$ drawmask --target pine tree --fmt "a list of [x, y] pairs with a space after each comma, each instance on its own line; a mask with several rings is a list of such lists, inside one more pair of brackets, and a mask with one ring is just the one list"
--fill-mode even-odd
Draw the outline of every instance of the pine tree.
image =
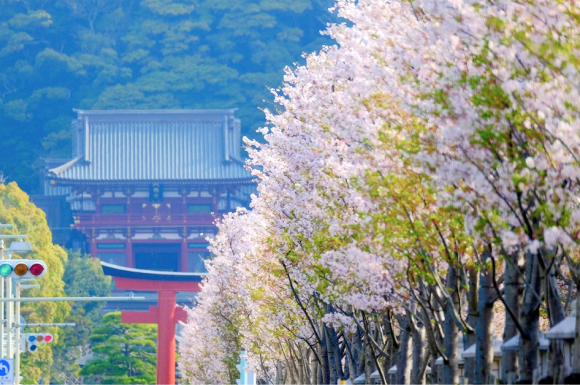
[[93, 330], [90, 339], [95, 359], [90, 360], [81, 371], [81, 375], [86, 377], [84, 382], [91, 383], [116, 384], [154, 384], [156, 377], [156, 325], [140, 324], [121, 324], [121, 312], [113, 312], [105, 315], [100, 325]]

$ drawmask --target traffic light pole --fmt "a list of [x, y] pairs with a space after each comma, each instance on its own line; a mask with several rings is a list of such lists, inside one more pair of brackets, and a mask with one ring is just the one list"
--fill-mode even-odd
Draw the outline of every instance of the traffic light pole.
[[[21, 352], [20, 333], [20, 328], [16, 326], [15, 331], [15, 351], [16, 349], [15, 356], [14, 364], [15, 369], [14, 373], [15, 373], [14, 379], [15, 381], [15, 385], [20, 385], [20, 356]], [[18, 300], [15, 304], [15, 311], [18, 322], [20, 324], [20, 303]], [[15, 289], [15, 295], [16, 299], [20, 299], [20, 283], [17, 281]], [[8, 324], [11, 326], [15, 323], [14, 322]], [[12, 329], [12, 327], [9, 328]]]
[[[13, 322], [12, 325], [15, 329], [15, 335], [14, 342], [15, 340], [14, 371], [14, 377], [15, 385], [20, 385], [20, 365], [21, 345], [20, 341], [21, 337], [20, 328], [28, 326], [32, 327], [37, 326], [77, 326], [73, 323], [63, 323], [41, 324], [17, 324]], [[20, 323], [20, 297], [21, 283], [17, 281], [15, 291], [15, 317]], [[26, 286], [32, 286], [30, 285], [23, 285]]]
[[[57, 302], [100, 301], [112, 302], [117, 301], [135, 301], [144, 300], [144, 297], [96, 297], [55, 297], [33, 298], [21, 298], [19, 290], [34, 287], [34, 285], [20, 285], [29, 278], [38, 278], [46, 274], [46, 264], [39, 260], [35, 261], [25, 260], [11, 260], [9, 254], [33, 251], [30, 243], [22, 241], [27, 235], [12, 235], [0, 234], [0, 248], [1, 272], [2, 278], [0, 284], [0, 358], [14, 358], [14, 385], [20, 385], [20, 356], [21, 352], [20, 335], [20, 326], [73, 326], [69, 324], [22, 324], [20, 320], [20, 302]], [[14, 239], [8, 250], [4, 248], [4, 239]], [[12, 224], [0, 224], [0, 228], [13, 228]], [[14, 284], [10, 274], [16, 274]], [[28, 262], [34, 262], [33, 266], [28, 266]]]
[[5, 280], [7, 297], [8, 303], [6, 307], [6, 324], [7, 354], [7, 358], [14, 358], [14, 347], [12, 342], [13, 340], [13, 334], [12, 325], [14, 321], [14, 303], [12, 283], [12, 278], [6, 278]]

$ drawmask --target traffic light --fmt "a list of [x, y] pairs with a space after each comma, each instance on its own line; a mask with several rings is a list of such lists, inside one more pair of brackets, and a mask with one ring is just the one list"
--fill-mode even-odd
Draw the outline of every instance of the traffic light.
[[35, 278], [44, 276], [46, 272], [46, 264], [40, 260], [30, 260], [22, 259], [20, 260], [15, 259], [11, 260], [0, 260], [0, 278]]
[[36, 352], [38, 348], [38, 344], [41, 343], [49, 343], [53, 341], [53, 337], [52, 334], [42, 333], [29, 333], [31, 334], [27, 334], [26, 340], [28, 344], [28, 349], [26, 349], [30, 352]]

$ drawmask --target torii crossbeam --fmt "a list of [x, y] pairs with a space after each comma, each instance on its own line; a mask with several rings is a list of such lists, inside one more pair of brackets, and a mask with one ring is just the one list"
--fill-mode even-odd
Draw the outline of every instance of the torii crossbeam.
[[200, 283], [204, 274], [196, 273], [185, 273], [144, 270], [122, 267], [101, 261], [104, 273], [115, 278], [115, 286], [119, 289], [138, 291], [158, 291], [158, 306], [150, 306], [148, 311], [122, 311], [121, 318], [122, 323], [149, 323], [158, 325], [157, 338], [157, 384], [175, 384], [175, 326], [178, 321], [186, 321], [187, 317], [186, 313], [182, 308], [176, 307], [176, 292], [200, 292]]

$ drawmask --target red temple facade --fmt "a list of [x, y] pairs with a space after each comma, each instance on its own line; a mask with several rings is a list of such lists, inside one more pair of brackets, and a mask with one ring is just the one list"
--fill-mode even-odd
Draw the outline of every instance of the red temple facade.
[[115, 302], [108, 306], [109, 311], [121, 306], [123, 322], [158, 324], [157, 382], [161, 384], [175, 384], [175, 344], [176, 322], [185, 320], [185, 311], [177, 303], [190, 304], [205, 271], [204, 261], [209, 255], [207, 238], [212, 238], [217, 230], [213, 222], [223, 214], [249, 205], [250, 196], [255, 190], [253, 178], [245, 168], [241, 155], [240, 121], [234, 117], [235, 109], [219, 110], [77, 111], [77, 117], [71, 125], [72, 158], [63, 160], [53, 159], [45, 160], [45, 172], [43, 176], [44, 195], [30, 197], [45, 212], [56, 243], [87, 252], [100, 259], [106, 274], [113, 276], [117, 290], [149, 292], [147, 300], [134, 306], [129, 303]]
[[[182, 272], [204, 272], [203, 259], [209, 257], [207, 237], [215, 235], [214, 220], [223, 214], [249, 204], [250, 195], [255, 188], [253, 178], [245, 168], [240, 154], [241, 148], [240, 121], [234, 117], [235, 109], [219, 110], [76, 111], [78, 116], [72, 125], [72, 160], [48, 160], [44, 177], [45, 197], [32, 197], [42, 209], [51, 199], [60, 199], [58, 207], [65, 205], [72, 214], [72, 230], [60, 241], [70, 247], [72, 242], [76, 242], [92, 255], [106, 262], [125, 267], [148, 270]], [[47, 212], [50, 226], [51, 212]]]

